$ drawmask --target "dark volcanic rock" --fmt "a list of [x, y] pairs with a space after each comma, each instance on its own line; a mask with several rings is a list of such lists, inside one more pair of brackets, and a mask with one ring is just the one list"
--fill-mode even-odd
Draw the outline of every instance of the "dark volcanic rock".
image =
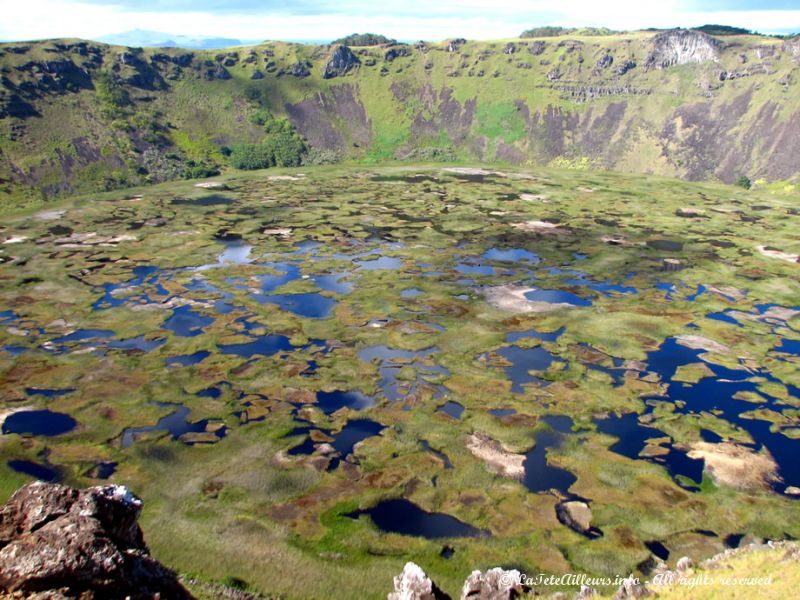
[[448, 42], [448, 44], [446, 49], [448, 53], [453, 53], [458, 52], [462, 45], [466, 44], [467, 40], [463, 38], [457, 38]]
[[121, 80], [133, 86], [148, 90], [163, 89], [164, 83], [157, 69], [147, 62], [137, 53], [132, 51], [120, 53], [117, 58], [119, 62], [114, 68]]
[[541, 55], [545, 51], [546, 47], [546, 42], [540, 40], [536, 40], [529, 45], [528, 50], [531, 54], [536, 56]]
[[613, 64], [613, 56], [610, 54], [606, 54], [597, 61], [596, 66], [599, 69], [605, 69], [609, 67]]
[[172, 56], [171, 61], [175, 64], [181, 67], [185, 67], [190, 66], [194, 58], [194, 53], [186, 53]]
[[89, 73], [69, 59], [60, 59], [44, 61], [30, 61], [15, 68], [30, 77], [20, 85], [20, 89], [27, 92], [28, 97], [34, 98], [49, 94], [63, 94], [67, 92], [77, 92], [83, 89], [91, 89], [93, 85]]
[[204, 75], [205, 79], [211, 81], [215, 79], [224, 80], [232, 79], [230, 73], [222, 65], [218, 65], [215, 67], [209, 68], [206, 70]]
[[621, 76], [633, 69], [637, 66], [635, 62], [631, 60], [627, 60], [620, 65], [616, 70], [616, 73]]
[[360, 60], [352, 51], [349, 47], [341, 45], [335, 47], [331, 57], [325, 67], [323, 74], [323, 79], [328, 79], [344, 75], [360, 65]]
[[87, 598], [129, 598], [142, 600], [160, 597], [180, 600], [192, 598], [179, 582], [176, 575], [151, 558], [137, 522], [143, 503], [122, 486], [106, 486], [79, 490], [62, 485], [34, 482], [18, 490], [0, 510], [0, 588], [10, 592], [32, 593], [49, 591], [73, 597], [88, 593]]
[[309, 64], [305, 63], [297, 62], [284, 69], [282, 69], [278, 72], [278, 76], [286, 75], [290, 75], [294, 77], [300, 78], [304, 78], [310, 76], [311, 72], [309, 68]]
[[401, 46], [388, 49], [384, 55], [384, 61], [391, 62], [397, 58], [410, 56], [412, 52], [408, 47]]

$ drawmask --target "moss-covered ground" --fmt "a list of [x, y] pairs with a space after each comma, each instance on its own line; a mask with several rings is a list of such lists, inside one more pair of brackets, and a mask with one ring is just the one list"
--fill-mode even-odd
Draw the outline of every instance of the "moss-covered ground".
[[[791, 443], [797, 443], [800, 372], [797, 355], [775, 349], [800, 339], [798, 264], [769, 252], [800, 253], [796, 196], [710, 184], [577, 170], [457, 171], [422, 167], [331, 168], [229, 175], [204, 188], [189, 182], [76, 198], [4, 217], [0, 231], [0, 413], [28, 407], [67, 413], [79, 422], [75, 429], [59, 436], [0, 435], [0, 495], [4, 499], [29, 477], [10, 468], [8, 460], [26, 460], [55, 469], [63, 481], [79, 485], [98, 484], [96, 464], [117, 463], [110, 480], [128, 485], [146, 501], [142, 525], [155, 557], [181, 572], [211, 582], [241, 578], [254, 590], [287, 598], [382, 597], [407, 560], [415, 561], [452, 594], [472, 569], [503, 565], [528, 572], [628, 575], [650, 557], [646, 541], [659, 540], [678, 556], [704, 558], [719, 551], [732, 533], [771, 539], [800, 535], [799, 505], [778, 488], [741, 490], [716, 484], [706, 475], [693, 492], [655, 461], [628, 458], [610, 449], [617, 439], [596, 431], [595, 420], [611, 413], [645, 413], [657, 437], [680, 449], [713, 434], [745, 445], [758, 440], [718, 413], [682, 411], [679, 399], [642, 400], [665, 393], [666, 385], [643, 361], [667, 339], [687, 333], [712, 339], [724, 348], [680, 369], [675, 378], [688, 384], [714, 376], [708, 365], [752, 370], [759, 391], [774, 399], [768, 404], [749, 391], [753, 420], [767, 421]], [[480, 431], [517, 453], [533, 447], [544, 415], [571, 416], [575, 430], [548, 453], [548, 462], [577, 476], [568, 493], [591, 500], [593, 523], [604, 535], [592, 540], [559, 523], [555, 510], [560, 493], [532, 493], [519, 481], [500, 477], [466, 448], [468, 435]], [[366, 514], [354, 520], [345, 514], [400, 497], [492, 533], [486, 537], [433, 540], [379, 531]], [[332, 468], [319, 446], [313, 455], [288, 455], [306, 434], [286, 436], [299, 426], [317, 430], [315, 443], [361, 417], [386, 426]], [[591, 304], [543, 312], [508, 312], [486, 301], [484, 290], [504, 283], [569, 292]], [[520, 392], [513, 391], [499, 349], [541, 346], [558, 359]], [[123, 431], [153, 424], [176, 410], [169, 404], [189, 407], [189, 423], [208, 420], [207, 430], [175, 439], [164, 430], [141, 434], [123, 445]], [[359, 391], [374, 401], [360, 410], [328, 408], [324, 392]], [[284, 336], [280, 352], [224, 353], [224, 346], [262, 342], [267, 336]], [[362, 361], [358, 353], [373, 346], [426, 353], [417, 358]], [[248, 256], [225, 264], [224, 242], [251, 246]], [[185, 306], [198, 317], [187, 332], [172, 325]], [[437, 409], [447, 400], [457, 401], [465, 410], [457, 420]], [[759, 318], [763, 303], [789, 308], [774, 318]], [[557, 332], [562, 334], [508, 341], [512, 332]], [[64, 336], [88, 328], [112, 332], [79, 340]], [[196, 364], [176, 365], [174, 358], [200, 353]], [[486, 115], [486, 128], [502, 126], [504, 115]], [[291, 295], [288, 308], [269, 301], [274, 294]], [[328, 308], [303, 317], [307, 300]], [[450, 559], [440, 555], [445, 544], [456, 550]], [[706, 317], [727, 311], [734, 321]], [[42, 390], [72, 390], [59, 395], [36, 393]], [[398, 399], [387, 400], [387, 380]]]

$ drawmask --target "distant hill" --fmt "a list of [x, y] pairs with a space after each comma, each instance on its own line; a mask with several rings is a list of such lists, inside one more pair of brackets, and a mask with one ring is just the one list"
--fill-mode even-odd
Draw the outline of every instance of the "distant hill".
[[241, 39], [207, 36], [197, 36], [177, 35], [169, 33], [147, 30], [135, 29], [126, 32], [98, 37], [96, 41], [112, 45], [135, 47], [168, 47], [198, 49], [216, 49], [240, 45], [244, 43]]

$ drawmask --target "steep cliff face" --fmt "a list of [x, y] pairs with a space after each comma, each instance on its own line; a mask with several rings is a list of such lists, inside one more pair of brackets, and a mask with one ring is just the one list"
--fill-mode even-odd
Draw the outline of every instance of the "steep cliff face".
[[692, 63], [701, 63], [709, 61], [719, 61], [722, 45], [718, 40], [706, 34], [690, 30], [679, 30], [660, 33], [652, 39], [653, 48], [645, 63], [648, 67], [664, 69], [674, 65], [682, 65]]
[[354, 48], [272, 43], [226, 51], [121, 48], [80, 41], [55, 41], [0, 45], [0, 200], [6, 204], [45, 195], [93, 191], [169, 179], [226, 164], [221, 148], [229, 144], [260, 141], [266, 134], [259, 113], [288, 118], [314, 149], [333, 157], [378, 161], [447, 159], [591, 165], [629, 171], [732, 181], [742, 174], [776, 180], [792, 178], [800, 171], [800, 156], [793, 142], [800, 132], [799, 41], [747, 36], [716, 38], [693, 30], [641, 32], [599, 37], [529, 39], [498, 42], [453, 41]]

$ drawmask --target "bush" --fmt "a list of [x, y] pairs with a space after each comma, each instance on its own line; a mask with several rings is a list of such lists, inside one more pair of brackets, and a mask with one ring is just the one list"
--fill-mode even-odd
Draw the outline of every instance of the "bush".
[[102, 72], [95, 77], [95, 86], [98, 97], [102, 104], [110, 108], [120, 108], [128, 105], [131, 103], [129, 95], [126, 89], [117, 81], [111, 73], [107, 72]]
[[227, 576], [222, 580], [222, 584], [227, 587], [235, 589], [244, 591], [249, 587], [247, 582], [240, 578], [233, 576]]
[[745, 176], [746, 175], [741, 175], [736, 181], [736, 185], [745, 189], [749, 189], [752, 187], [752, 183], [749, 177]]
[[302, 139], [297, 136], [290, 133], [282, 132], [281, 133], [273, 134], [263, 143], [273, 154], [275, 166], [289, 167], [290, 166], [299, 166], [307, 149], [305, 144]]
[[183, 172], [183, 177], [186, 179], [197, 179], [217, 176], [221, 173], [216, 166], [204, 165], [188, 165]]
[[232, 166], [238, 169], [251, 170], [266, 168], [274, 165], [274, 156], [268, 148], [261, 144], [239, 144], [232, 147], [229, 159]]
[[264, 126], [271, 117], [268, 111], [263, 109], [259, 109], [250, 115], [249, 120], [252, 124]]
[[571, 33], [574, 29], [558, 26], [542, 26], [523, 31], [520, 35], [520, 38], [551, 37], [555, 37]]
[[693, 29], [711, 35], [719, 36], [734, 35], [758, 35], [756, 32], [743, 28], [724, 25], [712, 24], [707, 24]]
[[307, 150], [306, 145], [300, 137], [290, 132], [271, 133], [261, 144], [240, 144], [232, 147], [229, 159], [232, 166], [238, 169], [249, 170], [268, 168], [273, 166], [286, 167], [299, 166]]
[[270, 134], [283, 133], [291, 134], [294, 133], [293, 125], [286, 119], [276, 119], [272, 117], [264, 123], [265, 131]]
[[366, 33], [362, 34], [355, 33], [336, 40], [332, 44], [340, 44], [348, 46], [372, 46], [386, 44], [395, 44], [396, 40], [384, 36], [379, 34]]
[[263, 102], [263, 90], [255, 85], [248, 85], [243, 91], [243, 95], [245, 99], [252, 103], [259, 105]]

